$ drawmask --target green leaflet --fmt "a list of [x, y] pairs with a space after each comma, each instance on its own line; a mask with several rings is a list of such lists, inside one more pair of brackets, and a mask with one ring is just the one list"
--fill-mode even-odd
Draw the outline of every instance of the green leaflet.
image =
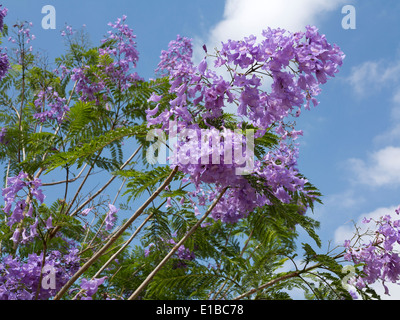
[[133, 136], [138, 135], [142, 133], [143, 127], [141, 126], [134, 127], [122, 127], [106, 133], [100, 136], [95, 138], [89, 142], [84, 143], [79, 147], [77, 147], [71, 151], [57, 153], [48, 157], [45, 162], [45, 165], [47, 169], [47, 173], [61, 166], [64, 166], [71, 163], [75, 163], [78, 165], [78, 169], [86, 160], [94, 160], [96, 163], [95, 153], [102, 151], [106, 147], [115, 142], [117, 142], [124, 138]]
[[[147, 171], [139, 171], [133, 170], [117, 171], [116, 174], [120, 176], [128, 178], [127, 189], [124, 195], [129, 194], [128, 201], [138, 198], [141, 194], [147, 190], [151, 191], [155, 189], [158, 183], [166, 179], [171, 173], [172, 169], [168, 167], [155, 167], [154, 169]], [[183, 176], [179, 171], [174, 178], [174, 182]]]

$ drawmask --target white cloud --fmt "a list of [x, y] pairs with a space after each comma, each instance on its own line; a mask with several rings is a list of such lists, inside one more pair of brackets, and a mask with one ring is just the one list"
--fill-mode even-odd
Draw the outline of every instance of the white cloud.
[[[357, 66], [352, 67], [350, 75], [347, 80], [359, 97], [365, 97], [370, 94], [378, 91], [389, 84], [396, 84], [400, 79], [400, 60], [389, 63], [381, 60], [382, 61], [367, 61]], [[400, 99], [396, 94], [393, 99]]]
[[[400, 107], [400, 88], [397, 88], [397, 89], [394, 94], [392, 99], [394, 103], [395, 103], [397, 107]], [[400, 117], [400, 112], [396, 114], [398, 120]]]
[[350, 166], [355, 173], [357, 178], [356, 183], [362, 183], [371, 186], [400, 185], [400, 148], [391, 146], [389, 146], [372, 153], [367, 161], [359, 159], [353, 158], [349, 160]]
[[[399, 123], [395, 123], [394, 125], [390, 127], [384, 132], [378, 135], [373, 139], [374, 143], [381, 145], [385, 145], [392, 144], [399, 145], [400, 137], [400, 125]], [[400, 108], [393, 108], [392, 113], [397, 113], [397, 111], [400, 115]]]
[[400, 119], [400, 87], [397, 87], [394, 92], [391, 100], [392, 106], [391, 113], [390, 111], [391, 121], [392, 125], [388, 127], [388, 129], [374, 138], [374, 142], [380, 145], [399, 145], [400, 137], [400, 123], [399, 125]]
[[305, 25], [316, 25], [324, 18], [324, 14], [328, 12], [336, 9], [340, 10], [339, 5], [345, 3], [345, 0], [267, 0], [226, 0], [225, 4], [224, 17], [218, 24], [211, 29], [206, 39], [197, 39], [197, 44], [202, 44], [196, 48], [200, 48], [204, 42], [211, 51], [215, 46], [219, 46], [220, 42], [230, 39], [239, 39], [252, 34], [256, 36], [261, 34], [262, 30], [269, 28], [267, 27], [275, 28], [279, 27], [287, 30], [294, 31], [304, 30]]

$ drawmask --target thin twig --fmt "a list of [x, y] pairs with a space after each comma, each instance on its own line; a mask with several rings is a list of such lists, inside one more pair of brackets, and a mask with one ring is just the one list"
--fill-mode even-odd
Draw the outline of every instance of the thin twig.
[[76, 181], [82, 174], [86, 168], [87, 166], [87, 164], [85, 164], [83, 168], [75, 178], [69, 180], [57, 181], [58, 182], [43, 183], [42, 186], [52, 186], [65, 183], [71, 183]]

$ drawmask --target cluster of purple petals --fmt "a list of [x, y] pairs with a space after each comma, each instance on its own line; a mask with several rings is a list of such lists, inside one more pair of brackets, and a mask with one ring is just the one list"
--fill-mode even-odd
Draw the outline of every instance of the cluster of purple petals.
[[4, 28], [4, 19], [7, 14], [8, 10], [9, 9], [5, 8], [1, 9], [2, 5], [0, 5], [0, 32], [2, 32]]
[[[192, 123], [200, 111], [198, 107], [204, 107], [206, 111], [201, 110], [201, 117], [205, 120], [219, 117], [224, 107], [234, 102], [238, 103], [238, 115], [248, 118], [256, 127], [264, 129], [292, 114], [293, 109], [297, 115], [302, 106], [309, 108], [311, 102], [315, 105], [319, 104], [315, 98], [320, 92], [320, 85], [325, 83], [329, 77], [333, 77], [342, 63], [344, 55], [336, 45], [332, 46], [326, 40], [324, 35], [319, 34], [317, 28], [308, 26], [305, 32], [292, 33], [279, 29], [270, 29], [263, 31], [263, 38], [262, 42], [257, 42], [255, 36], [251, 36], [239, 41], [230, 40], [222, 45], [222, 49], [217, 52], [217, 57], [214, 62], [214, 69], [223, 67], [229, 69], [231, 78], [227, 80], [215, 71], [208, 67], [207, 56], [196, 67], [192, 61], [191, 43], [189, 39], [180, 37], [170, 43], [169, 50], [162, 53], [159, 69], [168, 71], [171, 87], [169, 91], [177, 96], [169, 102], [170, 108], [155, 118], [148, 119], [150, 124], [161, 123], [173, 115], [175, 119]], [[263, 86], [266, 75], [272, 79], [270, 91], [264, 91]]]
[[[172, 126], [168, 128], [170, 135], [176, 137], [175, 145], [170, 144], [173, 151], [169, 160], [172, 166], [178, 165], [180, 170], [189, 177], [183, 182], [191, 181], [197, 190], [190, 195], [198, 198], [199, 205], [206, 205], [200, 197], [204, 197], [202, 189], [203, 184], [214, 184], [217, 192], [211, 192], [207, 197], [210, 203], [222, 188], [229, 188], [212, 212], [214, 219], [233, 224], [258, 207], [271, 204], [269, 196], [275, 197], [284, 203], [289, 203], [292, 199], [289, 193], [299, 191], [305, 193], [304, 188], [307, 180], [299, 177], [297, 166], [298, 151], [296, 147], [282, 142], [278, 147], [271, 150], [261, 160], [253, 161], [254, 153], [251, 142], [241, 131], [237, 132], [225, 129], [221, 131], [214, 128], [208, 129], [200, 129], [198, 125], [194, 124], [187, 127], [181, 122], [176, 125], [184, 128], [180, 130], [172, 130]], [[262, 194], [253, 188], [246, 177], [247, 173], [257, 178], [270, 193]]]
[[4, 78], [10, 68], [10, 65], [7, 54], [5, 53], [0, 53], [0, 80]]
[[45, 90], [41, 90], [38, 94], [37, 99], [33, 102], [37, 110], [44, 110], [44, 111], [36, 113], [32, 116], [36, 119], [41, 123], [52, 120], [56, 120], [58, 123], [62, 123], [64, 121], [66, 114], [69, 110], [66, 99], [59, 96], [58, 92], [57, 92], [51, 87], [49, 87]]
[[177, 255], [178, 259], [191, 261], [195, 259], [195, 253], [184, 246], [180, 246], [176, 252], [176, 257]]
[[175, 74], [176, 70], [187, 70], [187, 72], [182, 72], [183, 75], [192, 71], [191, 67], [193, 67], [192, 58], [193, 51], [192, 44], [192, 40], [188, 38], [177, 35], [176, 40], [171, 40], [168, 46], [168, 50], [162, 50], [158, 67], [156, 71], [163, 75]]
[[122, 91], [130, 87], [134, 83], [140, 79], [137, 73], [129, 73], [131, 67], [135, 68], [139, 58], [139, 53], [136, 48], [135, 36], [132, 29], [130, 29], [128, 25], [124, 23], [126, 19], [126, 16], [121, 17], [114, 23], [109, 23], [109, 26], [113, 28], [113, 31], [108, 31], [109, 37], [101, 41], [104, 43], [111, 40], [116, 42], [114, 47], [99, 48], [100, 55], [108, 55], [114, 58], [113, 62], [104, 66], [104, 71], [112, 81], [118, 83]]
[[[8, 71], [10, 67], [10, 66], [7, 54], [5, 53], [0, 53], [0, 81], [5, 76]], [[5, 8], [1, 9], [2, 5], [0, 5], [0, 32], [2, 32], [4, 27], [4, 19], [7, 14], [8, 10], [9, 9]]]
[[179, 259], [178, 264], [174, 267], [177, 268], [183, 268], [183, 269], [187, 267], [187, 261], [192, 261], [196, 259], [195, 253], [184, 246], [182, 244], [175, 253], [176, 257]]
[[176, 134], [170, 131], [170, 140], [176, 137], [176, 143], [171, 147], [173, 151], [169, 159], [171, 166], [178, 165], [183, 172], [189, 174], [192, 182], [197, 186], [203, 183], [215, 183], [219, 182], [223, 185], [233, 185], [240, 177], [240, 172], [246, 168], [246, 161], [253, 153], [252, 147], [247, 145], [248, 139], [240, 132], [236, 132], [226, 129], [220, 131], [214, 128], [206, 129], [201, 129], [196, 123], [180, 130], [176, 130]]
[[[5, 202], [3, 210], [7, 217], [7, 225], [12, 229], [15, 224], [19, 224], [27, 217], [33, 218], [33, 199], [35, 199], [41, 203], [43, 203], [45, 196], [40, 188], [41, 184], [40, 179], [30, 180], [29, 181], [27, 173], [21, 172], [18, 176], [7, 178], [7, 187], [2, 189], [2, 195]], [[11, 239], [15, 243], [20, 241], [23, 243], [29, 242], [37, 236], [38, 221], [36, 217], [35, 222], [29, 226], [29, 231], [26, 227], [21, 230], [18, 226], [15, 230]], [[46, 227], [51, 228], [51, 218], [50, 216], [46, 223]], [[30, 194], [30, 200], [28, 203], [27, 200], [28, 194]], [[20, 192], [25, 192], [22, 196]], [[13, 204], [15, 205], [13, 209]]]
[[7, 132], [7, 128], [6, 127], [2, 127], [4, 128], [1, 128], [0, 133], [0, 144], [7, 144], [6, 136]]
[[23, 260], [9, 255], [1, 259], [0, 264], [0, 300], [46, 300], [55, 296], [57, 292], [61, 289], [74, 273], [79, 269], [80, 261], [77, 249], [73, 248], [66, 253], [62, 253], [56, 250], [49, 253], [45, 257], [43, 266], [43, 253], [39, 254], [29, 254], [27, 258]]
[[[3, 210], [6, 214], [9, 214], [11, 210], [13, 202], [19, 199], [18, 194], [21, 190], [25, 189], [35, 198], [41, 203], [43, 203], [45, 196], [39, 188], [41, 185], [41, 179], [29, 180], [28, 178], [28, 174], [21, 172], [17, 176], [13, 177], [9, 177], [7, 180], [7, 187], [2, 189], [2, 196], [4, 197], [5, 203]], [[18, 201], [11, 218], [9, 219], [8, 224], [10, 226], [21, 221], [23, 217], [19, 213], [20, 212], [19, 208], [29, 205]], [[31, 212], [28, 209], [28, 216]]]
[[[175, 257], [180, 260], [178, 267], [182, 267], [182, 268], [186, 267], [185, 261], [192, 261], [196, 259], [196, 256], [194, 252], [187, 248], [183, 245], [181, 245], [177, 250], [175, 253]], [[161, 239], [161, 241], [172, 247], [172, 246], [176, 245], [176, 243], [174, 239]], [[145, 256], [147, 257], [151, 252], [151, 248], [155, 246], [152, 242], [146, 250], [145, 248]]]
[[[172, 166], [178, 164], [181, 171], [189, 176], [190, 180], [198, 190], [192, 196], [197, 196], [201, 191], [202, 184], [215, 184], [219, 191], [226, 187], [230, 188], [214, 209], [212, 214], [215, 219], [220, 219], [225, 222], [233, 223], [244, 217], [254, 209], [270, 203], [267, 195], [258, 193], [250, 184], [245, 175], [240, 174], [241, 170], [248, 169], [250, 174], [259, 177], [260, 181], [264, 181], [265, 187], [269, 188], [271, 195], [288, 204], [291, 200], [290, 192], [302, 190], [307, 180], [298, 177], [297, 162], [298, 150], [281, 142], [280, 147], [269, 151], [262, 160], [250, 164], [245, 161], [252, 157], [252, 151], [246, 143], [246, 137], [241, 134], [227, 130], [219, 131], [215, 128], [201, 131], [192, 130], [192, 135], [187, 134], [184, 142], [179, 143]], [[215, 194], [211, 193], [209, 198], [211, 202]], [[232, 149], [227, 154], [227, 145]], [[204, 136], [208, 143], [204, 143]]]
[[[400, 220], [395, 220], [390, 215], [386, 215], [375, 221], [376, 225], [376, 229], [374, 239], [360, 246], [353, 246], [350, 240], [345, 241], [346, 252], [345, 259], [354, 263], [363, 265], [362, 270], [363, 274], [353, 279], [352, 284], [358, 289], [362, 290], [368, 285], [381, 281], [385, 289], [385, 294], [389, 294], [389, 290], [385, 283], [397, 283], [400, 279], [400, 255], [397, 253], [400, 242]], [[373, 219], [364, 219], [364, 223], [368, 224]], [[400, 212], [399, 209], [396, 210], [397, 216]]]
[[79, 293], [79, 300], [93, 300], [93, 296], [98, 290], [99, 286], [101, 286], [107, 278], [106, 275], [105, 277], [88, 280], [84, 278], [81, 281], [81, 289], [83, 289], [83, 293]]
[[[254, 161], [252, 176], [257, 177], [260, 185], [263, 185], [268, 192], [261, 192], [254, 189], [245, 175], [238, 175], [235, 171], [238, 167], [222, 164], [218, 165], [214, 164], [209, 167], [203, 167], [203, 171], [188, 170], [189, 167], [180, 166], [183, 172], [188, 174], [191, 180], [196, 187], [196, 191], [190, 193], [190, 196], [198, 199], [197, 204], [202, 205], [212, 202], [225, 187], [229, 187], [212, 211], [211, 216], [216, 220], [220, 220], [225, 223], [236, 223], [258, 207], [272, 204], [271, 197], [274, 197], [284, 203], [289, 203], [292, 201], [291, 192], [301, 191], [305, 194], [307, 193], [304, 189], [307, 180], [298, 176], [297, 163], [297, 150], [282, 143], [279, 148], [269, 151], [264, 157], [262, 161]], [[216, 190], [206, 193], [202, 188], [202, 182], [214, 184]], [[196, 202], [192, 200], [193, 204]]]
[[17, 46], [13, 50], [15, 54], [17, 62], [21, 65], [25, 63], [26, 55], [34, 50], [31, 44], [30, 46], [31, 41], [36, 40], [36, 35], [32, 34], [30, 29], [34, 24], [31, 22], [25, 21], [14, 26], [18, 27], [17, 38], [9, 37], [8, 40], [12, 43], [17, 43]]
[[71, 71], [71, 70], [66, 67], [66, 66], [62, 64], [57, 67], [59, 68], [55, 68], [53, 71], [54, 74], [60, 77], [60, 81], [64, 80], [68, 76], [70, 75]]
[[[101, 69], [101, 74], [94, 73], [89, 66], [85, 66], [73, 69], [71, 79], [77, 82], [76, 91], [81, 95], [80, 99], [84, 101], [91, 101], [95, 100], [98, 102], [96, 95], [102, 93], [102, 99], [105, 101], [110, 94], [107, 83], [112, 83], [116, 85], [123, 91], [127, 89], [139, 80], [141, 80], [137, 73], [131, 73], [130, 69], [136, 67], [139, 58], [139, 54], [136, 48], [135, 36], [130, 28], [125, 24], [126, 16], [124, 16], [113, 23], [108, 24], [113, 30], [108, 31], [108, 37], [102, 40], [103, 43], [109, 43], [110, 45], [103, 48], [99, 48], [100, 62], [97, 67]], [[108, 57], [112, 57], [112, 62], [108, 62]]]
[[[96, 94], [97, 94], [106, 90], [106, 85], [103, 80], [92, 72], [90, 66], [82, 66], [84, 67], [74, 68], [71, 72], [71, 79], [76, 82], [76, 91], [80, 96], [80, 101], [97, 101]], [[104, 99], [108, 98], [104, 92]]]
[[[43, 253], [39, 254], [33, 253], [28, 255], [27, 259], [21, 260], [10, 255], [0, 258], [0, 300], [46, 300], [54, 297], [80, 267], [79, 250], [75, 248], [75, 244], [69, 240], [70, 248], [65, 254], [58, 251], [51, 251], [43, 260]], [[1, 191], [5, 201], [3, 210], [7, 216], [7, 224], [11, 229], [16, 224], [21, 223], [27, 217], [33, 218], [33, 198], [42, 203], [45, 197], [40, 188], [42, 182], [38, 179], [31, 181], [26, 173], [22, 172], [17, 176], [8, 178], [7, 182], [8, 186]], [[38, 227], [39, 221], [37, 217], [33, 223], [25, 225], [21, 228], [17, 226], [11, 239], [15, 243], [25, 244], [33, 240], [38, 234]], [[79, 299], [86, 300], [91, 300], [98, 287], [104, 282], [105, 278], [89, 280], [82, 279], [81, 287], [84, 291], [80, 294]], [[105, 224], [107, 231], [113, 227], [116, 219], [115, 215], [118, 209], [109, 203], [109, 211], [106, 215]], [[53, 228], [51, 215], [44, 223], [44, 227], [48, 230]], [[31, 197], [29, 203], [25, 202], [29, 193]], [[14, 210], [11, 206], [15, 203]]]
[[105, 222], [105, 228], [107, 231], [112, 229], [114, 226], [115, 222], [117, 218], [115, 214], [120, 210], [113, 205], [114, 204], [109, 204], [109, 210], [106, 215]]

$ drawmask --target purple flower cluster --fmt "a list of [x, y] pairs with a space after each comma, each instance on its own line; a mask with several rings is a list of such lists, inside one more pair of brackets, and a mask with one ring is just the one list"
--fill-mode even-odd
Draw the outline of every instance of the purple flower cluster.
[[16, 38], [10, 37], [7, 39], [12, 43], [17, 43], [17, 46], [13, 50], [15, 54], [16, 58], [18, 64], [22, 65], [26, 63], [25, 59], [28, 53], [33, 51], [32, 45], [30, 45], [31, 41], [36, 40], [36, 35], [32, 34], [30, 29], [34, 23], [25, 21], [16, 25], [13, 27], [18, 27], [18, 32], [17, 30]]
[[119, 210], [113, 204], [109, 204], [109, 210], [106, 215], [105, 222], [105, 229], [107, 230], [111, 230], [114, 226], [115, 222], [117, 218], [115, 215]]
[[64, 37], [68, 36], [72, 36], [75, 32], [71, 26], [69, 25], [65, 25], [65, 30], [62, 30], [61, 32], [61, 36]]
[[0, 32], [2, 32], [4, 28], [4, 19], [8, 12], [8, 9], [6, 8], [1, 9], [2, 5], [0, 5]]
[[0, 53], [0, 80], [4, 78], [10, 68], [10, 65], [7, 54], [5, 53]]
[[265, 188], [270, 190], [270, 195], [274, 196], [284, 203], [288, 203], [292, 200], [289, 192], [294, 192], [302, 189], [307, 181], [303, 178], [298, 178], [297, 161], [298, 153], [296, 148], [281, 143], [280, 147], [269, 151], [261, 161], [246, 163], [247, 159], [251, 160], [252, 152], [250, 144], [246, 145], [246, 138], [240, 133], [236, 133], [229, 130], [218, 131], [217, 129], [202, 130], [191, 130], [191, 135], [187, 134], [183, 135], [186, 139], [174, 154], [173, 165], [178, 164], [181, 171], [189, 176], [190, 181], [195, 185], [196, 191], [191, 193], [192, 197], [197, 197], [199, 205], [205, 205], [205, 197], [201, 184], [214, 184], [216, 189], [206, 196], [207, 200], [211, 202], [224, 187], [230, 188], [221, 199], [212, 212], [214, 219], [232, 223], [236, 222], [258, 207], [271, 204], [268, 195], [258, 193], [250, 184], [245, 174], [246, 170], [254, 177], [258, 177], [259, 181], [263, 181]]
[[[7, 179], [7, 187], [2, 189], [2, 196], [4, 197], [5, 203], [3, 210], [6, 214], [9, 214], [11, 210], [13, 202], [17, 199], [19, 192], [24, 189], [27, 188], [32, 197], [38, 199], [42, 204], [45, 197], [40, 188], [41, 184], [40, 179], [36, 179], [32, 181], [28, 179], [28, 174], [22, 172], [15, 177], [11, 177]], [[27, 205], [29, 205], [29, 209], [26, 213], [29, 217], [32, 213], [33, 208], [31, 204], [27, 204], [24, 200], [18, 200], [18, 201], [11, 216], [8, 221], [8, 225], [11, 226], [15, 223], [20, 222], [23, 218], [22, 214]]]
[[100, 60], [97, 66], [101, 72], [99, 73], [93, 72], [91, 66], [85, 66], [73, 69], [71, 79], [77, 82], [76, 91], [81, 94], [81, 100], [86, 101], [91, 101], [95, 100], [99, 102], [97, 95], [101, 94], [104, 102], [111, 93], [109, 86], [110, 84], [118, 86], [120, 90], [124, 91], [140, 79], [137, 73], [129, 73], [130, 69], [136, 67], [139, 58], [139, 54], [136, 48], [135, 36], [130, 28], [125, 24], [126, 16], [124, 16], [113, 23], [108, 24], [113, 30], [108, 31], [108, 37], [102, 40], [105, 47], [99, 49]]
[[[251, 144], [252, 134], [249, 134], [249, 139], [240, 132], [236, 132], [226, 129], [220, 131], [215, 128], [205, 129], [201, 129], [196, 123], [188, 127], [183, 126], [182, 130], [174, 130], [169, 132], [171, 142], [174, 138], [176, 143], [171, 147], [173, 151], [169, 159], [172, 166], [178, 164], [182, 172], [189, 174], [193, 183], [198, 186], [202, 183], [214, 183], [219, 182], [225, 185], [234, 184], [241, 172], [245, 170], [247, 164], [246, 161], [252, 154]], [[181, 122], [178, 127], [182, 124]]]
[[122, 91], [130, 87], [131, 85], [139, 80], [137, 73], [129, 73], [130, 68], [135, 68], [139, 59], [139, 53], [136, 48], [135, 36], [132, 29], [129, 28], [127, 24], [125, 24], [126, 16], [124, 15], [121, 20], [121, 17], [114, 23], [109, 22], [109, 26], [113, 28], [113, 31], [108, 31], [109, 37], [101, 41], [104, 43], [111, 42], [115, 42], [115, 46], [107, 46], [109, 47], [99, 49], [100, 56], [109, 56], [114, 58], [112, 63], [106, 63], [101, 65], [104, 69], [104, 71], [111, 81], [118, 83]]
[[[46, 300], [54, 296], [64, 285], [74, 273], [78, 270], [80, 265], [79, 260], [78, 249], [72, 248], [65, 254], [55, 250], [46, 255], [45, 259], [43, 259], [43, 253], [39, 254], [29, 254], [26, 260], [22, 260], [16, 257], [10, 255], [3, 258], [0, 262], [0, 300]], [[43, 260], [46, 262], [43, 266]]]
[[[362, 290], [368, 285], [381, 281], [385, 289], [385, 294], [390, 294], [385, 282], [396, 283], [400, 280], [400, 255], [396, 252], [400, 243], [400, 219], [395, 220], [389, 215], [385, 215], [376, 221], [376, 230], [373, 240], [359, 246], [352, 245], [350, 240], [345, 241], [346, 252], [345, 259], [354, 263], [363, 265], [362, 270], [363, 274], [353, 279], [353, 285], [358, 289]], [[364, 223], [368, 224], [373, 219], [364, 219]], [[400, 210], [395, 210], [398, 215]]]
[[[44, 110], [33, 115], [38, 121], [42, 123], [51, 120], [55, 120], [59, 123], [62, 123], [64, 121], [66, 113], [70, 110], [68, 106], [65, 98], [60, 97], [58, 93], [51, 87], [49, 87], [45, 90], [41, 90], [38, 94], [37, 99], [33, 102], [37, 110]], [[49, 110], [45, 110], [47, 105]]]
[[[35, 199], [41, 203], [43, 203], [45, 196], [39, 188], [41, 185], [40, 179], [30, 180], [29, 181], [27, 173], [21, 172], [18, 176], [7, 178], [7, 187], [2, 189], [2, 196], [4, 197], [5, 203], [3, 210], [7, 217], [7, 224], [11, 229], [16, 224], [21, 223], [26, 217], [33, 218], [33, 200]], [[29, 226], [29, 235], [27, 230], [25, 227], [21, 230], [20, 228], [16, 227], [11, 239], [15, 242], [19, 242], [20, 237], [22, 236], [21, 243], [27, 243], [37, 236], [38, 221], [36, 217], [35, 223]], [[24, 190], [26, 199], [22, 199], [19, 193]], [[50, 226], [51, 220], [47, 220], [47, 226]], [[14, 202], [15, 204], [14, 209], [11, 208]], [[30, 201], [25, 200], [29, 197]]]
[[[86, 65], [82, 67], [74, 68], [71, 72], [71, 80], [76, 81], [76, 91], [80, 96], [80, 100], [85, 101], [98, 101], [96, 95], [106, 90], [106, 86], [102, 79], [98, 76], [92, 72], [90, 66]], [[104, 94], [104, 100], [108, 97]]]
[[176, 252], [176, 257], [177, 255], [178, 259], [184, 260], [191, 261], [195, 259], [195, 253], [184, 246], [182, 246], [184, 245], [180, 246]]
[[[257, 192], [245, 177], [237, 176], [236, 184], [231, 184], [228, 190], [217, 204], [212, 212], [212, 217], [216, 220], [220, 220], [226, 223], [235, 223], [239, 220], [246, 217], [248, 214], [257, 208], [272, 204], [271, 197], [274, 197], [284, 203], [290, 203], [292, 199], [290, 192], [300, 191], [307, 195], [307, 192], [303, 189], [307, 180], [298, 176], [297, 163], [297, 151], [289, 148], [282, 143], [279, 149], [270, 151], [264, 156], [263, 161], [255, 161], [252, 176], [257, 178], [259, 182], [267, 192]], [[210, 193], [209, 201], [213, 200], [223, 188], [220, 184], [215, 191]]]
[[[0, 81], [5, 76], [8, 71], [10, 67], [10, 66], [7, 54], [5, 53], [0, 53]], [[0, 5], [0, 32], [2, 32], [4, 27], [4, 19], [7, 14], [8, 10], [9, 9], [5, 8], [1, 9], [2, 5]]]
[[[155, 71], [160, 73], [162, 75], [174, 74], [177, 70], [184, 70], [186, 67], [187, 71], [191, 71], [190, 67], [193, 66], [192, 59], [193, 50], [192, 45], [192, 40], [188, 38], [177, 35], [176, 40], [170, 41], [168, 46], [168, 50], [162, 50], [158, 67]], [[185, 72], [182, 73], [185, 74]]]
[[[196, 259], [195, 253], [183, 245], [181, 245], [177, 250], [175, 253], [175, 257], [180, 260], [178, 264], [178, 267], [182, 267], [182, 268], [186, 267], [185, 261], [192, 261]], [[162, 239], [160, 240], [164, 243], [168, 245], [167, 246], [172, 248], [172, 246], [176, 245], [176, 243], [174, 239], [168, 239], [170, 240]], [[151, 248], [155, 247], [155, 243], [151, 243], [147, 249], [145, 249], [145, 256], [147, 257], [151, 252]], [[176, 234], [172, 235], [176, 237]]]
[[[319, 84], [324, 84], [329, 77], [333, 77], [342, 63], [344, 56], [338, 47], [330, 45], [315, 27], [307, 27], [306, 32], [290, 33], [280, 29], [270, 29], [263, 31], [263, 39], [260, 43], [256, 43], [256, 37], [251, 36], [239, 41], [230, 40], [222, 45], [222, 49], [217, 51], [214, 68], [226, 67], [232, 77], [228, 81], [209, 67], [207, 59], [212, 56], [208, 55], [196, 67], [191, 60], [192, 52], [190, 39], [180, 37], [170, 43], [169, 50], [162, 53], [158, 70], [168, 70], [171, 85], [170, 92], [175, 94], [176, 98], [168, 102], [171, 106], [149, 124], [161, 123], [173, 116], [188, 123], [195, 123], [194, 118], [201, 113], [201, 118], [205, 120], [221, 117], [222, 108], [234, 102], [238, 104], [238, 116], [246, 117], [258, 128], [265, 129], [289, 116], [296, 107], [297, 116], [303, 104], [308, 109], [311, 101], [315, 106], [318, 102], [315, 98], [320, 92]], [[270, 93], [262, 88], [266, 76], [270, 77], [272, 81]]]
[[194, 252], [190, 250], [183, 245], [178, 248], [178, 249], [175, 253], [176, 256], [179, 260], [175, 268], [183, 268], [183, 269], [187, 267], [187, 261], [191, 261], [195, 260], [196, 257]]
[[[187, 130], [191, 133], [177, 140], [172, 165], [178, 165], [180, 170], [187, 174], [198, 190], [192, 195], [202, 194], [201, 184], [214, 184], [216, 193], [226, 187], [230, 188], [213, 210], [213, 218], [228, 222], [236, 222], [257, 207], [270, 204], [269, 196], [273, 196], [286, 204], [292, 200], [289, 192], [302, 191], [307, 180], [299, 177], [297, 166], [297, 148], [290, 143], [303, 133], [295, 130], [287, 131], [283, 122], [287, 116], [299, 116], [302, 107], [309, 108], [311, 102], [317, 105], [315, 98], [320, 92], [319, 86], [335, 75], [342, 63], [344, 56], [338, 47], [330, 45], [315, 27], [307, 27], [305, 32], [290, 33], [280, 29], [269, 29], [262, 32], [263, 38], [258, 44], [254, 35], [239, 41], [228, 40], [214, 56], [208, 54], [205, 47], [206, 56], [196, 67], [192, 61], [192, 45], [190, 39], [178, 36], [176, 40], [171, 42], [167, 51], [163, 51], [157, 71], [162, 71], [169, 75], [170, 83], [170, 93], [175, 97], [167, 103], [169, 107], [159, 112], [163, 97], [154, 93], [148, 101], [156, 104], [155, 108], [147, 110], [147, 126], [158, 125], [171, 136], [170, 123], [175, 122], [180, 132]], [[239, 156], [240, 161], [227, 162], [225, 146], [227, 141], [232, 141], [232, 131], [224, 128], [215, 128], [208, 123], [222, 116], [223, 108], [233, 104], [237, 104], [237, 115], [248, 120], [258, 129], [254, 138], [260, 138], [265, 132], [273, 127], [281, 142], [279, 147], [271, 151], [260, 161], [256, 161], [248, 173], [263, 182], [270, 195], [256, 192], [245, 177], [239, 174], [237, 169], [246, 169], [254, 155], [246, 149], [246, 140], [236, 135], [230, 151]], [[199, 139], [201, 132], [199, 121], [210, 127], [206, 141]], [[217, 69], [223, 67], [227, 69], [230, 79], [225, 79]], [[270, 90], [265, 90], [265, 76], [272, 79]], [[208, 195], [210, 202], [217, 194], [211, 191]], [[214, 70], [209, 66], [211, 57], [214, 57]], [[209, 162], [199, 161], [210, 158]]]
[[81, 281], [81, 288], [82, 290], [83, 288], [84, 292], [79, 294], [79, 299], [82, 300], [92, 300], [92, 296], [98, 291], [98, 287], [103, 284], [107, 277], [105, 276], [106, 277], [91, 279], [93, 280], [88, 280], [84, 278]]
[[1, 127], [0, 134], [0, 144], [6, 144], [9, 142], [6, 139], [7, 129], [8, 128], [4, 127], [2, 129]]

